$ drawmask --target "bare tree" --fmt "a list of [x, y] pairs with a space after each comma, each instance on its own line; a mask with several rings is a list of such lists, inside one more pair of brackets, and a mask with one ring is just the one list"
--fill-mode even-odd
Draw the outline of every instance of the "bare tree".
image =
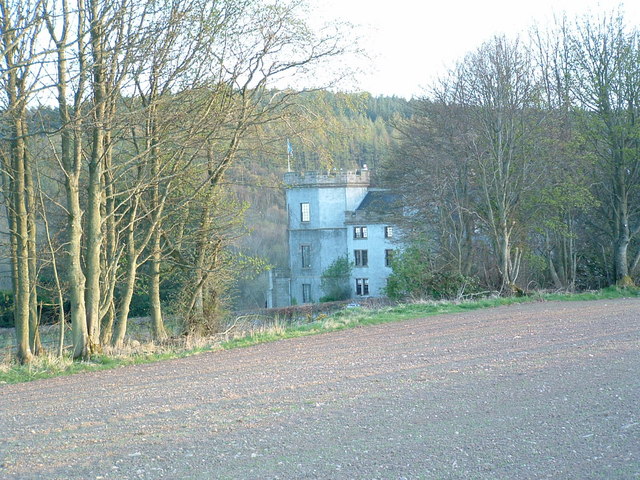
[[627, 28], [621, 15], [612, 14], [596, 19], [584, 19], [579, 21], [567, 39], [571, 55], [570, 73], [572, 78], [571, 89], [577, 114], [580, 115], [582, 129], [597, 159], [596, 165], [600, 181], [594, 183], [594, 193], [600, 201], [602, 217], [605, 221], [612, 249], [613, 264], [616, 281], [623, 284], [632, 283], [630, 275], [640, 262], [640, 249], [632, 256], [629, 252], [630, 245], [640, 232], [640, 124], [637, 119], [640, 112], [640, 40], [638, 30]]
[[1, 78], [5, 101], [2, 123], [8, 145], [2, 149], [4, 192], [10, 228], [14, 300], [14, 315], [19, 358], [22, 363], [29, 363], [33, 353], [39, 353], [41, 349], [38, 331], [36, 277], [36, 225], [35, 221], [36, 203], [28, 146], [27, 106], [34, 93], [33, 71], [38, 67], [40, 53], [37, 41], [42, 21], [40, 2], [24, 4], [18, 1], [1, 0], [0, 5], [0, 46], [2, 54], [0, 68], [3, 73]]
[[[224, 229], [227, 221], [216, 221], [216, 214], [225, 219], [227, 213], [215, 210], [225, 187], [225, 174], [236, 159], [243, 140], [253, 130], [278, 118], [283, 108], [291, 99], [291, 93], [271, 91], [270, 84], [284, 75], [302, 71], [344, 52], [340, 36], [315, 36], [296, 14], [300, 2], [276, 2], [268, 6], [246, 1], [225, 3], [224, 15], [214, 19], [212, 32], [216, 35], [208, 39], [204, 63], [198, 65], [208, 74], [201, 87], [181, 98], [188, 98], [200, 121], [198, 128], [191, 128], [190, 134], [201, 147], [189, 147], [193, 153], [187, 156], [193, 177], [199, 179], [197, 191], [193, 192], [194, 205], [199, 206], [191, 210], [199, 219], [193, 243], [169, 240], [166, 228], [162, 228], [173, 256], [178, 256], [183, 267], [190, 265], [195, 275], [187, 303], [187, 317], [193, 326], [193, 319], [203, 319], [207, 281], [211, 284], [212, 274], [221, 275], [220, 265], [225, 255], [222, 250], [229, 238]], [[152, 290], [152, 312], [159, 311], [159, 254], [155, 253], [151, 259]], [[190, 245], [196, 248], [194, 252], [182, 252], [179, 246]], [[160, 238], [156, 236], [153, 242], [155, 252], [159, 252]]]
[[403, 219], [407, 230], [431, 240], [433, 253], [438, 259], [438, 266], [465, 276], [477, 273], [474, 264], [475, 259], [473, 253], [475, 224], [478, 220], [474, 212], [474, 200], [477, 196], [473, 176], [472, 159], [462, 140], [467, 134], [468, 127], [460, 107], [450, 103], [450, 99], [434, 93], [434, 99], [421, 99], [414, 104], [414, 112], [410, 118], [397, 120], [394, 125], [402, 141], [385, 173], [386, 181], [403, 193], [403, 204], [417, 213]]
[[546, 158], [541, 158], [545, 165], [545, 173], [535, 200], [538, 205], [538, 214], [531, 221], [536, 227], [539, 247], [546, 260], [549, 274], [555, 288], [571, 290], [576, 289], [580, 245], [588, 242], [581, 242], [579, 237], [584, 228], [584, 223], [587, 218], [587, 209], [596, 207], [596, 203], [589, 189], [592, 173], [588, 150], [582, 138], [579, 126], [574, 114], [571, 81], [572, 52], [568, 38], [570, 31], [569, 19], [562, 17], [551, 28], [544, 30], [537, 26], [532, 31], [532, 47], [541, 85], [541, 106], [545, 112], [544, 129], [539, 138], [539, 142], [548, 145]]
[[[68, 261], [53, 263], [63, 266], [69, 296], [74, 358], [88, 357], [110, 341], [120, 345], [124, 341], [131, 302], [139, 277], [139, 266], [148, 263], [153, 324], [157, 340], [165, 337], [160, 300], [161, 271], [167, 254], [180, 256], [181, 244], [195, 248], [181, 266], [195, 275], [193, 299], [203, 298], [203, 288], [212, 293], [213, 276], [226, 277], [232, 263], [226, 249], [238, 235], [223, 232], [239, 218], [243, 208], [229, 208], [235, 202], [227, 195], [224, 175], [238, 157], [243, 140], [255, 130], [279, 118], [292, 93], [272, 90], [273, 83], [291, 73], [307, 74], [313, 66], [344, 52], [339, 34], [315, 35], [300, 17], [301, 0], [278, 0], [267, 5], [253, 0], [199, 0], [187, 3], [177, 0], [31, 0], [24, 2], [2, 1], [2, 78], [8, 96], [2, 124], [12, 131], [4, 156], [5, 188], [11, 223], [20, 353], [25, 360], [38, 348], [36, 336], [27, 350], [22, 339], [38, 329], [24, 327], [23, 320], [36, 319], [36, 281], [35, 220], [38, 192], [30, 173], [26, 124], [27, 104], [33, 82], [47, 101], [56, 98], [59, 125], [45, 131], [51, 154], [42, 158], [58, 168], [50, 178], [64, 183], [66, 196], [60, 207], [68, 217], [64, 246]], [[164, 220], [191, 213], [193, 219], [180, 219], [193, 235], [188, 243]], [[29, 69], [37, 46], [43, 46], [38, 72]], [[47, 35], [40, 36], [40, 25], [46, 26]]]
[[85, 67], [86, 63], [85, 7], [83, 0], [75, 2], [76, 8], [71, 8], [68, 0], [47, 4], [45, 16], [47, 28], [55, 48], [54, 52], [56, 69], [54, 79], [58, 111], [61, 123], [59, 150], [52, 141], [53, 152], [63, 174], [65, 184], [68, 240], [66, 253], [68, 258], [66, 274], [69, 287], [73, 350], [73, 358], [85, 357], [89, 355], [85, 300], [85, 277], [82, 267], [82, 244], [83, 234], [82, 223], [83, 211], [80, 200], [81, 178], [83, 163], [83, 121], [85, 92], [88, 72]]
[[411, 197], [415, 199], [427, 198], [425, 213], [434, 218], [430, 225], [438, 226], [441, 233], [439, 248], [456, 261], [455, 268], [463, 274], [471, 271], [471, 251], [488, 241], [496, 261], [495, 266], [499, 276], [497, 287], [504, 292], [512, 292], [518, 277], [523, 250], [518, 243], [522, 238], [524, 228], [522, 220], [526, 195], [537, 183], [540, 175], [534, 141], [541, 119], [538, 101], [539, 90], [530, 56], [518, 41], [512, 42], [498, 36], [465, 57], [434, 89], [431, 98], [422, 100], [423, 109], [414, 116], [405, 132], [405, 145], [414, 145], [422, 159], [418, 169], [406, 169], [408, 175], [419, 174], [419, 191]]

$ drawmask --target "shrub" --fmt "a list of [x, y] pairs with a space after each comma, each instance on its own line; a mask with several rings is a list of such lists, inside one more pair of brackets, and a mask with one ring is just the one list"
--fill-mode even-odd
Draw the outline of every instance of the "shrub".
[[475, 278], [463, 275], [444, 266], [437, 266], [429, 249], [422, 243], [416, 243], [406, 248], [404, 252], [396, 256], [392, 262], [392, 274], [388, 277], [386, 293], [389, 298], [396, 300], [407, 298], [421, 298], [446, 299], [458, 298], [465, 294], [478, 292], [478, 282]]
[[[14, 300], [13, 293], [9, 291], [0, 291], [0, 328], [14, 328]], [[59, 318], [59, 306], [47, 296], [45, 291], [45, 295], [38, 297], [40, 311], [39, 312], [41, 324], [52, 324], [58, 322]], [[68, 312], [70, 308], [70, 304], [67, 300], [65, 303], [65, 311]]]
[[14, 327], [14, 307], [13, 296], [12, 292], [0, 291], [0, 327], [5, 328], [10, 328]]
[[325, 295], [319, 299], [322, 302], [328, 302], [344, 300], [350, 298], [351, 294], [349, 280], [352, 268], [352, 266], [345, 255], [335, 260], [323, 273], [321, 277], [321, 287]]

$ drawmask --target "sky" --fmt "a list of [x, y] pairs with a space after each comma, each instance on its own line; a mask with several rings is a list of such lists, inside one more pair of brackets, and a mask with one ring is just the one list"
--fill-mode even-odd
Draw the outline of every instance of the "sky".
[[[408, 98], [423, 95], [427, 86], [450, 68], [467, 53], [476, 49], [485, 41], [498, 34], [504, 34], [511, 37], [524, 33], [535, 23], [542, 25], [553, 23], [553, 17], [565, 12], [571, 17], [616, 10], [621, 3], [617, 0], [400, 0], [310, 0], [316, 11], [315, 19], [330, 22], [335, 19], [345, 20], [357, 26], [356, 30], [363, 39], [362, 43], [370, 59], [362, 64], [363, 73], [359, 75], [357, 83], [344, 86], [346, 90], [367, 91], [375, 95], [394, 95]], [[640, 25], [640, 0], [628, 0], [622, 6], [627, 23]]]

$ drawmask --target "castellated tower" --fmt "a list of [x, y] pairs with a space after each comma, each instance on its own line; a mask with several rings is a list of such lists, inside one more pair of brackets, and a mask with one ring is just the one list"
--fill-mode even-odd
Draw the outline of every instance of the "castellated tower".
[[340, 257], [346, 257], [352, 266], [349, 280], [349, 297], [356, 298], [383, 295], [387, 277], [391, 271], [389, 264], [393, 248], [392, 243], [393, 229], [389, 212], [393, 209], [391, 195], [386, 191], [370, 188], [370, 172], [366, 168], [352, 172], [308, 173], [286, 173], [284, 179], [288, 221], [289, 271], [273, 271], [271, 277], [271, 307], [317, 302], [328, 292], [322, 292], [321, 279], [324, 271]]

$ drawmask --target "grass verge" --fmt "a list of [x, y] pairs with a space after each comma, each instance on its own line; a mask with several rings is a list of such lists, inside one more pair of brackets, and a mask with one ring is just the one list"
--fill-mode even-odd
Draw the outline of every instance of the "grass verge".
[[611, 287], [599, 291], [574, 294], [547, 294], [537, 293], [524, 297], [506, 297], [487, 298], [470, 301], [424, 301], [371, 310], [358, 307], [344, 309], [329, 315], [320, 315], [311, 322], [285, 324], [279, 321], [240, 332], [233, 338], [223, 341], [219, 339], [201, 342], [198, 346], [169, 347], [159, 352], [148, 353], [149, 345], [142, 345], [140, 350], [124, 354], [120, 353], [113, 355], [96, 355], [88, 361], [73, 361], [68, 357], [60, 358], [48, 355], [36, 358], [30, 365], [20, 365], [14, 362], [0, 363], [0, 384], [17, 383], [90, 371], [97, 371], [184, 357], [215, 350], [239, 348], [284, 339], [337, 331], [353, 327], [379, 324], [412, 319], [441, 314], [448, 314], [507, 305], [539, 301], [576, 301], [614, 299], [634, 297], [640, 297], [640, 288], [624, 288]]

